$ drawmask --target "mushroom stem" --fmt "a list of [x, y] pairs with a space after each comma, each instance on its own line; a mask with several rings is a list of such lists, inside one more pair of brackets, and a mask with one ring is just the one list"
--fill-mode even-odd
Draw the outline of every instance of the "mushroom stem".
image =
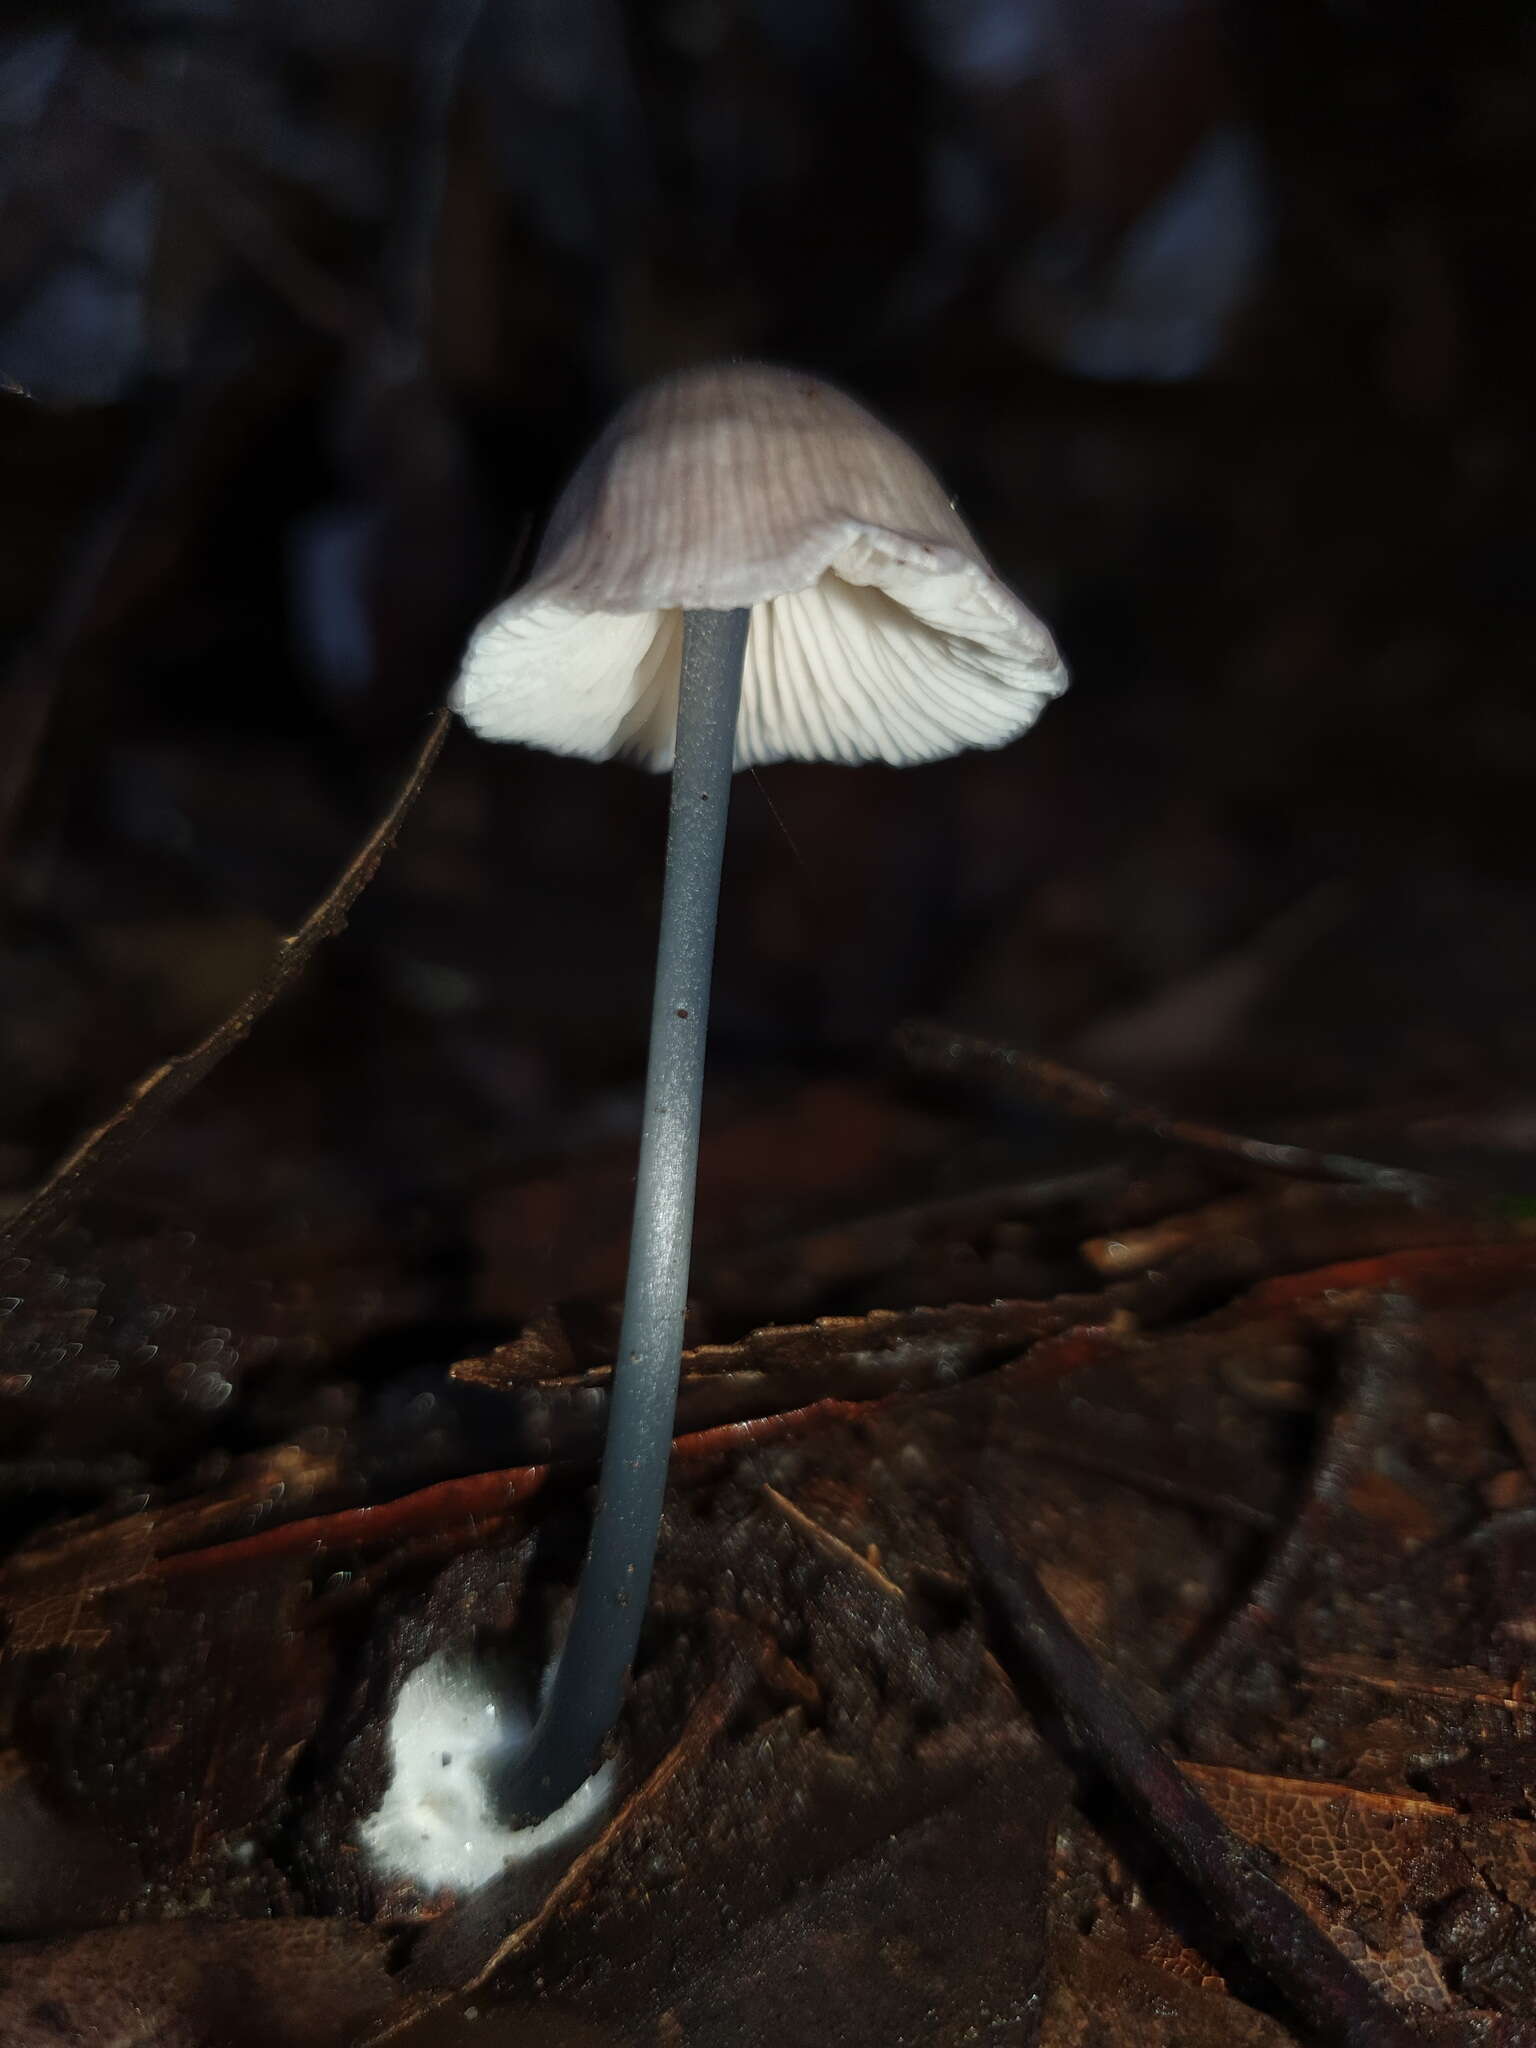
[[668, 1468], [681, 1358], [697, 1174], [700, 1112], [716, 916], [750, 611], [686, 611], [656, 979], [629, 1267], [594, 1523], [569, 1630], [532, 1742], [497, 1788], [503, 1813], [520, 1823], [540, 1820], [565, 1802], [589, 1776], [618, 1715], [645, 1612]]

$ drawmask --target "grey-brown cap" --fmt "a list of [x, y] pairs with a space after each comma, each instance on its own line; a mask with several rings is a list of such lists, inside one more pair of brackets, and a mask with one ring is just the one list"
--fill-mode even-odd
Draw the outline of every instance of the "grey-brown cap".
[[529, 581], [475, 630], [453, 695], [454, 705], [481, 735], [599, 759], [622, 753], [658, 770], [671, 766], [684, 610], [752, 607], [737, 743], [738, 767], [791, 759], [909, 763], [1012, 740], [1067, 683], [1050, 631], [992, 571], [939, 482], [906, 443], [842, 392], [810, 376], [754, 363], [688, 371], [646, 387], [617, 414], [570, 480], [555, 509]]

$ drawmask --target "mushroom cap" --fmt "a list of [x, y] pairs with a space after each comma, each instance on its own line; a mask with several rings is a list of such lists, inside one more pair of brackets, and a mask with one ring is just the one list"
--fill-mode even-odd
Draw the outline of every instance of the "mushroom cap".
[[1066, 684], [1066, 673], [1048, 629], [992, 571], [937, 479], [906, 443], [845, 394], [809, 375], [747, 363], [699, 368], [648, 385], [619, 411], [578, 468], [555, 507], [529, 580], [475, 629], [453, 692], [453, 705], [479, 734], [601, 760], [620, 753], [658, 770], [672, 765], [684, 610], [752, 607], [735, 756], [738, 768], [789, 759], [905, 764], [1011, 741]]

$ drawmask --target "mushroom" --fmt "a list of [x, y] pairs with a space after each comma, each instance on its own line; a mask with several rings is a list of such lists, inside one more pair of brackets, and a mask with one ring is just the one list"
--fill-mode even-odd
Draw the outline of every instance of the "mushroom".
[[528, 583], [475, 630], [453, 693], [453, 705], [479, 735], [597, 759], [623, 754], [672, 776], [663, 902], [630, 1261], [594, 1523], [571, 1622], [532, 1740], [496, 1787], [504, 1815], [540, 1821], [584, 1784], [617, 1718], [645, 1610], [667, 1473], [681, 1355], [692, 1228], [707, 1013], [722, 851], [733, 768], [791, 759], [907, 764], [1005, 743], [1024, 731], [1067, 678], [1049, 631], [994, 574], [938, 481], [905, 442], [832, 386], [777, 367], [731, 364], [692, 370], [646, 387], [611, 421], [558, 500]]

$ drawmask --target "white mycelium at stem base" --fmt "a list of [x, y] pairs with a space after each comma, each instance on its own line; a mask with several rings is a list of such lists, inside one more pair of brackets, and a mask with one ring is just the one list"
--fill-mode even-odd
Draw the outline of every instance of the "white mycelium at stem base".
[[502, 1818], [534, 1823], [569, 1800], [592, 1769], [617, 1715], [643, 1620], [666, 1477], [686, 1303], [711, 958], [731, 768], [788, 758], [909, 763], [1005, 742], [1024, 730], [1067, 679], [1049, 632], [990, 569], [937, 481], [905, 443], [842, 394], [805, 375], [753, 365], [696, 370], [651, 386], [621, 411], [561, 495], [530, 582], [476, 631], [452, 701], [478, 733], [599, 759], [619, 753], [674, 771], [659, 954], [629, 1272], [594, 1528], [571, 1623], [530, 1749], [492, 1772]]
[[1067, 681], [1050, 632], [991, 569], [939, 482], [907, 444], [841, 392], [807, 375], [759, 364], [698, 369], [649, 386], [619, 412], [561, 494], [528, 583], [484, 621], [471, 640], [453, 702], [477, 733], [595, 759], [624, 754], [658, 770], [672, 764], [684, 610], [752, 608], [735, 757], [738, 768], [787, 759], [908, 764], [1013, 740]]
[[604, 1811], [613, 1785], [611, 1767], [586, 1780], [573, 1798], [538, 1827], [509, 1828], [493, 1810], [491, 1782], [528, 1748], [532, 1723], [487, 1671], [469, 1658], [439, 1654], [418, 1665], [403, 1682], [392, 1713], [389, 1735], [390, 1781], [378, 1808], [365, 1820], [358, 1836], [371, 1864], [384, 1877], [405, 1878], [428, 1892], [475, 1890], [516, 1862], [590, 1827]]

